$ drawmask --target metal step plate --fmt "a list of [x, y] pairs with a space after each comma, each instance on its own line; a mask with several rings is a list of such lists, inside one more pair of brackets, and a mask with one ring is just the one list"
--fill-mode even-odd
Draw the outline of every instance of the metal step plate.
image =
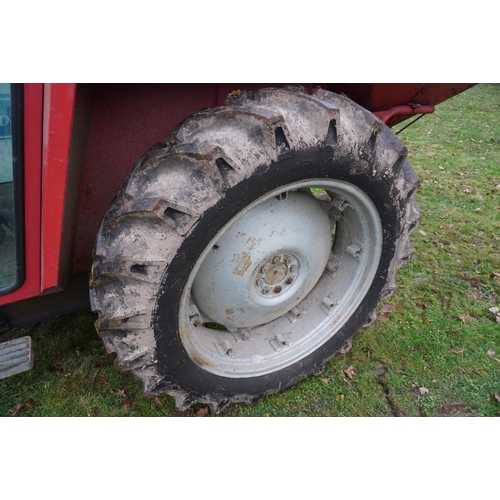
[[0, 344], [0, 379], [6, 378], [12, 375], [26, 371], [32, 368], [34, 363], [33, 348], [30, 336], [25, 337], [6, 342]]

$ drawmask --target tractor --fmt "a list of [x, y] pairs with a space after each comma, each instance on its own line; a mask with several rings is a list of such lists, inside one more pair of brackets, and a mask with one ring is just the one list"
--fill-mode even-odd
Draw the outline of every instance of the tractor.
[[[462, 84], [29, 84], [0, 84], [0, 332], [66, 313], [90, 307], [97, 315], [95, 325], [108, 353], [116, 353], [115, 365], [141, 379], [146, 396], [166, 393], [174, 398], [179, 411], [202, 402], [218, 413], [231, 403], [254, 404], [265, 395], [286, 390], [310, 374], [319, 374], [330, 357], [349, 350], [354, 333], [375, 321], [377, 304], [397, 290], [396, 273], [412, 256], [410, 234], [421, 218], [415, 200], [419, 180], [407, 160], [407, 151], [391, 127], [433, 112], [437, 104], [473, 86]], [[33, 367], [33, 347], [30, 337], [0, 343], [0, 379]]]

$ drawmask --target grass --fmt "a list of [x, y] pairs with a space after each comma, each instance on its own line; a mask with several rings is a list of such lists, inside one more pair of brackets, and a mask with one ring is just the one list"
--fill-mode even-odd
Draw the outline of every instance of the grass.
[[[307, 378], [290, 391], [266, 397], [254, 407], [232, 406], [224, 416], [499, 416], [500, 411], [500, 326], [490, 309], [500, 304], [500, 85], [479, 85], [438, 106], [436, 113], [423, 118], [400, 134], [410, 153], [409, 158], [422, 182], [418, 197], [423, 222], [411, 236], [415, 252], [412, 261], [398, 274], [399, 290], [379, 307], [392, 306], [370, 327], [359, 332], [349, 353], [332, 359], [321, 376]], [[176, 416], [173, 400], [166, 395], [150, 400], [142, 396], [140, 383], [127, 374], [116, 371], [111, 356], [106, 355], [93, 327], [94, 314], [83, 312], [40, 323], [14, 332], [13, 338], [32, 334], [36, 350], [35, 367], [31, 371], [0, 381], [0, 416]], [[203, 408], [196, 407], [182, 415], [204, 414]], [[342, 371], [353, 366], [354, 376], [350, 380]]]

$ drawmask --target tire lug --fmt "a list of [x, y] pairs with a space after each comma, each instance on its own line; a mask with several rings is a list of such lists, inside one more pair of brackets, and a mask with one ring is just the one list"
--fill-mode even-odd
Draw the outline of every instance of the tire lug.
[[275, 286], [277, 287], [274, 287], [273, 291], [275, 291], [273, 292], [277, 294], [280, 293], [282, 291], [282, 287], [280, 286]]
[[281, 261], [281, 256], [277, 255], [279, 256], [275, 256], [273, 259], [273, 263], [276, 264], [280, 263]]
[[352, 346], [352, 338], [348, 338], [350, 339], [347, 339], [337, 352], [337, 353], [344, 354], [345, 354], [351, 350]]
[[297, 271], [297, 267], [296, 265], [292, 265], [290, 268], [290, 271], [293, 273]]
[[270, 287], [266, 286], [262, 289], [262, 291], [265, 295], [266, 294], [270, 292]]
[[289, 285], [293, 283], [293, 279], [292, 277], [288, 277], [285, 282], [285, 283]]

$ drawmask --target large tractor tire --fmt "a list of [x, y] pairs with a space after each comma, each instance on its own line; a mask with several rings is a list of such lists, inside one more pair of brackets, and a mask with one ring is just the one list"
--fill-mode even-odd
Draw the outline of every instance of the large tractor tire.
[[375, 319], [377, 303], [396, 290], [396, 270], [412, 256], [409, 233], [417, 224], [420, 216], [413, 197], [419, 181], [406, 159], [406, 149], [388, 127], [366, 110], [344, 97], [319, 89], [311, 97], [300, 88], [259, 90], [229, 99], [226, 106], [197, 112], [179, 125], [166, 139], [166, 143], [152, 148], [135, 167], [106, 214], [97, 239], [91, 281], [91, 304], [99, 316], [96, 325], [108, 351], [117, 353], [115, 364], [143, 381], [145, 394], [167, 393], [175, 398], [177, 409], [184, 410], [197, 403], [208, 404], [215, 414], [236, 401], [251, 405], [267, 394], [283, 391], [310, 374], [318, 374], [332, 355], [347, 349], [354, 334]]

